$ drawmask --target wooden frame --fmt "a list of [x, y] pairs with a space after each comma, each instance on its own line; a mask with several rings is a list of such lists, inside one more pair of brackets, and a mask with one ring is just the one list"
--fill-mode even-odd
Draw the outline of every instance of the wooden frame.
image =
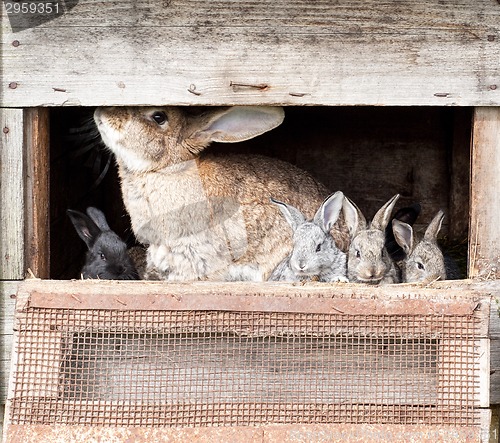
[[[30, 331], [26, 322], [27, 308], [96, 310], [134, 311], [140, 308], [144, 310], [203, 310], [314, 313], [327, 313], [349, 315], [411, 315], [438, 315], [443, 323], [454, 316], [476, 317], [478, 324], [473, 352], [467, 340], [442, 340], [437, 343], [435, 402], [454, 403], [453, 397], [446, 394], [448, 383], [460, 384], [463, 377], [474, 377], [480, 381], [471, 393], [476, 408], [488, 408], [489, 367], [488, 338], [490, 311], [490, 297], [500, 296], [500, 286], [495, 282], [463, 282], [451, 291], [447, 282], [427, 286], [405, 285], [390, 286], [383, 294], [369, 286], [360, 285], [353, 295], [353, 285], [339, 284], [335, 285], [311, 284], [301, 286], [282, 284], [228, 284], [212, 283], [182, 284], [150, 283], [146, 285], [137, 282], [125, 283], [86, 281], [73, 282], [33, 280], [20, 284], [16, 312], [16, 335], [20, 336], [21, 331]], [[7, 422], [6, 440], [11, 441], [24, 441], [28, 434], [42, 441], [48, 441], [56, 435], [69, 437], [74, 441], [83, 441], [93, 435], [101, 435], [103, 431], [109, 436], [133, 435], [137, 441], [145, 441], [153, 435], [157, 442], [169, 438], [192, 435], [191, 429], [142, 430], [120, 426], [99, 430], [83, 426], [79, 435], [74, 426], [12, 425]], [[489, 428], [488, 409], [479, 413], [480, 420], [471, 426], [387, 425], [374, 426], [378, 433], [383, 433], [385, 442], [388, 437], [403, 440], [419, 435], [428, 435], [422, 441], [431, 441], [453, 435], [461, 441], [479, 441]], [[289, 441], [303, 441], [304, 434], [309, 436], [308, 441], [320, 440], [321, 435], [336, 435], [349, 430], [358, 438], [372, 436], [369, 426], [360, 426], [331, 424], [298, 426], [290, 425], [258, 426], [259, 434], [264, 441], [287, 437]], [[35, 393], [42, 398], [53, 397], [56, 402], [60, 391], [60, 352], [56, 351], [62, 344], [61, 331], [53, 331], [50, 336], [43, 332], [44, 343], [49, 347], [47, 365], [36, 366], [37, 380], [43, 380], [44, 390]], [[249, 428], [239, 427], [224, 428], [214, 431], [222, 441], [253, 441], [255, 436]], [[479, 355], [474, 361], [474, 367], [455, 363], [456, 355]], [[13, 371], [20, 363], [17, 352], [13, 361]], [[200, 435], [207, 436], [213, 431], [202, 429]], [[369, 386], [375, 390], [378, 380], [374, 380]], [[14, 384], [12, 384], [10, 398], [14, 398]], [[384, 386], [389, 381], [380, 380]], [[83, 327], [79, 320], [77, 328]]]
[[[172, 2], [165, 0], [156, 10], [149, 0], [124, 0], [117, 9], [116, 2], [79, 1], [68, 3], [64, 13], [33, 24], [27, 16], [16, 22], [2, 3], [2, 81], [0, 93], [2, 144], [0, 155], [0, 291], [5, 307], [1, 318], [4, 344], [2, 356], [4, 372], [12, 337], [13, 300], [9, 297], [30, 269], [36, 277], [49, 277], [48, 198], [48, 106], [155, 105], [345, 105], [452, 105], [475, 106], [470, 166], [469, 277], [499, 279], [500, 237], [496, 229], [500, 205], [498, 200], [500, 157], [500, 5], [493, 0], [456, 0], [449, 2], [430, 0], [403, 5], [399, 1], [351, 0], [338, 3], [289, 0], [272, 4], [263, 0], [227, 2], [222, 1]], [[490, 404], [500, 404], [499, 316], [493, 301], [489, 336], [491, 353]], [[455, 177], [450, 191], [450, 209], [455, 220], [464, 214], [463, 204], [468, 184]], [[469, 159], [459, 143], [453, 145], [452, 171], [464, 171]], [[469, 136], [459, 116], [455, 128], [456, 141]], [[454, 225], [459, 234], [467, 228], [465, 222]], [[348, 291], [363, 291], [357, 286]], [[487, 340], [482, 343], [487, 354]]]
[[500, 6], [493, 0], [457, 0], [450, 2], [431, 0], [402, 4], [395, 0], [383, 3], [373, 0], [350, 0], [338, 3], [324, 1], [312, 4], [301, 0], [289, 0], [272, 3], [262, 0], [227, 2], [221, 1], [174, 2], [163, 0], [152, 13], [150, 0], [127, 0], [116, 2], [95, 3], [91, 0], [81, 0], [68, 5], [68, 10], [52, 20], [49, 16], [43, 18], [7, 16], [5, 7], [2, 12], [4, 50], [2, 91], [3, 106], [30, 107], [34, 106], [153, 105], [220, 105], [243, 104], [320, 105], [432, 105], [488, 106], [500, 105], [500, 83], [499, 79], [500, 39], [498, 32]]

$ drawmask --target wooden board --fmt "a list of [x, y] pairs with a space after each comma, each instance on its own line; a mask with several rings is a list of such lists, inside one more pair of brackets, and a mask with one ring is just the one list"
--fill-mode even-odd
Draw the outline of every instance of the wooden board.
[[5, 5], [2, 9], [3, 73], [2, 100], [3, 106], [33, 106], [154, 104], [217, 105], [221, 104], [354, 105], [500, 105], [500, 10], [498, 3], [492, 0], [469, 0], [408, 2], [367, 0], [331, 1], [284, 0], [270, 3], [264, 0], [213, 1], [209, 0], [173, 1], [129, 0], [113, 1], [82, 0], [68, 3], [67, 9], [56, 17], [29, 15], [7, 17]]
[[0, 109], [0, 134], [2, 141], [0, 151], [0, 280], [15, 280], [24, 278], [24, 197], [23, 144], [23, 111], [19, 109]]
[[5, 404], [7, 396], [7, 390], [9, 378], [11, 357], [11, 353], [13, 342], [14, 324], [14, 316], [15, 298], [10, 297], [16, 294], [18, 282], [8, 282], [0, 281], [0, 338], [1, 342], [0, 349], [0, 404]]
[[500, 197], [500, 177], [498, 173], [500, 166], [500, 107], [482, 108], [475, 108], [474, 116], [471, 169], [471, 197], [469, 247], [469, 275], [473, 277], [480, 276], [490, 278], [500, 278], [500, 231], [495, 223], [499, 219]]
[[31, 109], [25, 109], [25, 122], [26, 166], [27, 170], [26, 177], [26, 239], [25, 243], [26, 263], [26, 268], [31, 270], [34, 275], [40, 278], [49, 278], [50, 247], [49, 236], [49, 209], [50, 205], [49, 198], [49, 110], [41, 108]]
[[460, 442], [464, 443], [475, 442], [488, 443], [488, 427], [470, 426], [387, 425], [360, 424], [340, 425], [326, 424], [322, 425], [271, 425], [255, 427], [236, 426], [232, 427], [174, 428], [135, 427], [57, 426], [34, 426], [10, 425], [8, 437], [10, 443], [24, 442], [51, 443], [55, 441], [70, 441], [76, 443], [85, 443], [89, 441], [133, 441], [138, 443], [184, 441], [195, 443], [209, 442], [254, 443], [277, 443], [284, 442], [299, 443], [308, 442], [313, 443], [336, 442], [348, 443], [373, 442], [388, 442], [401, 443], [412, 442], [433, 443]]

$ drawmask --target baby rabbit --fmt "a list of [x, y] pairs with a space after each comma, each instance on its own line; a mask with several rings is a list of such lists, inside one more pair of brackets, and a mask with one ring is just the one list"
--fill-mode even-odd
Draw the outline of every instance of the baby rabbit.
[[458, 268], [451, 258], [444, 256], [437, 243], [437, 236], [440, 230], [444, 216], [444, 212], [440, 210], [429, 224], [422, 240], [416, 243], [412, 227], [410, 225], [399, 220], [393, 220], [392, 225], [395, 238], [406, 254], [406, 258], [402, 261], [402, 278], [403, 282], [411, 282], [430, 281], [438, 279], [444, 280], [449, 279], [456, 279], [460, 278]]
[[81, 272], [82, 278], [120, 280], [135, 280], [139, 279], [137, 271], [128, 254], [126, 245], [115, 232], [111, 230], [102, 211], [93, 207], [88, 207], [86, 211], [88, 215], [74, 210], [67, 210], [67, 213], [71, 220], [78, 234], [86, 244], [88, 248], [86, 256], [86, 260]]
[[[285, 114], [281, 107], [238, 106], [222, 108], [208, 108], [201, 115], [195, 115], [180, 107], [133, 107], [99, 108], [95, 111], [94, 118], [104, 142], [116, 156], [124, 202], [131, 219], [133, 231], [138, 241], [148, 246], [147, 259], [147, 270], [163, 279], [174, 281], [234, 279], [234, 274], [256, 275], [265, 280], [291, 249], [291, 234], [284, 220], [268, 199], [271, 195], [296, 207], [308, 217], [312, 217], [314, 210], [320, 205], [328, 191], [308, 174], [286, 162], [257, 155], [215, 155], [204, 152], [211, 142], [235, 142], [250, 139], [280, 125]], [[347, 231], [339, 222], [331, 230], [338, 247], [346, 249], [349, 241]]]
[[399, 282], [398, 274], [385, 246], [385, 230], [388, 224], [394, 206], [399, 197], [398, 193], [379, 209], [368, 226], [365, 218], [357, 206], [346, 197], [343, 206], [344, 217], [352, 239], [348, 252], [347, 273], [349, 281], [361, 283], [380, 284], [395, 283]]
[[297, 209], [290, 205], [271, 199], [278, 207], [293, 230], [293, 250], [274, 270], [269, 280], [274, 281], [291, 281], [310, 280], [315, 278], [319, 281], [324, 282], [348, 281], [346, 277], [346, 254], [337, 248], [329, 232], [332, 227], [339, 217], [342, 207], [344, 196], [342, 192], [338, 191], [326, 199], [316, 213], [312, 221], [307, 221], [306, 217]]

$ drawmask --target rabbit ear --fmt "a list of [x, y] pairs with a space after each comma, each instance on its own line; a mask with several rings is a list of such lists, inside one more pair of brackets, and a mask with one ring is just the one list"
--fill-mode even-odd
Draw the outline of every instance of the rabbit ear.
[[437, 236], [441, 228], [444, 217], [444, 213], [441, 209], [433, 219], [430, 223], [426, 230], [424, 235], [424, 239], [429, 241], [436, 242], [437, 240]]
[[316, 213], [314, 217], [314, 223], [321, 227], [325, 232], [329, 232], [332, 227], [337, 221], [339, 217], [342, 207], [344, 199], [344, 195], [341, 191], [337, 191], [326, 199]]
[[396, 241], [406, 254], [409, 255], [413, 249], [413, 239], [414, 239], [412, 227], [408, 224], [404, 222], [394, 219], [392, 222], [392, 228], [394, 235]]
[[192, 119], [190, 123], [192, 127], [192, 132], [189, 138], [193, 143], [204, 145], [211, 142], [222, 142], [229, 143], [243, 141], [253, 138], [270, 130], [280, 125], [284, 118], [284, 110], [280, 107], [250, 106], [237, 106], [210, 111]]
[[78, 211], [68, 209], [67, 213], [71, 220], [77, 232], [80, 237], [86, 244], [89, 249], [91, 249], [98, 235], [100, 235], [102, 231], [93, 221], [90, 217]]
[[291, 227], [295, 231], [297, 227], [305, 222], [306, 220], [305, 216], [296, 208], [292, 206], [287, 204], [271, 198], [271, 202], [277, 205], [280, 210]]
[[396, 194], [378, 210], [373, 219], [371, 223], [371, 228], [376, 229], [385, 230], [388, 224], [391, 217], [391, 214], [395, 204], [401, 195]]
[[105, 216], [103, 212], [100, 210], [94, 207], [88, 207], [86, 211], [88, 215], [92, 220], [102, 231], [106, 231], [110, 230], [110, 228], [108, 224]]
[[360, 231], [366, 229], [366, 220], [359, 208], [348, 198], [344, 196], [343, 204], [342, 208], [346, 224], [349, 231], [350, 237], [353, 238]]

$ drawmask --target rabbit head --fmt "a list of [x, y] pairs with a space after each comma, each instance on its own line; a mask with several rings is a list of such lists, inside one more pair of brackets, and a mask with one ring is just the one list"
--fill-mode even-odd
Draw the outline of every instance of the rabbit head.
[[135, 280], [139, 278], [136, 270], [128, 254], [126, 245], [115, 232], [111, 230], [102, 211], [93, 207], [89, 207], [86, 214], [73, 210], [66, 210], [78, 234], [86, 244], [88, 249], [85, 263], [82, 269], [82, 274], [83, 278], [92, 278], [122, 280]]
[[293, 230], [293, 248], [289, 258], [288, 264], [295, 277], [308, 277], [319, 276], [321, 281], [328, 273], [345, 278], [345, 254], [337, 248], [330, 234], [330, 230], [337, 221], [341, 212], [344, 196], [342, 191], [338, 191], [325, 200], [316, 213], [312, 221], [308, 221], [302, 212], [293, 206], [273, 199], [270, 200], [278, 207]]
[[119, 163], [130, 171], [143, 172], [157, 170], [194, 159], [212, 142], [237, 142], [247, 140], [270, 130], [280, 125], [284, 118], [284, 110], [279, 107], [263, 107], [240, 106], [235, 107], [211, 109], [199, 115], [193, 115], [178, 107], [125, 107], [97, 108], [94, 114], [94, 119], [104, 142], [109, 149], [114, 152]]
[[444, 258], [442, 252], [437, 243], [437, 236], [440, 230], [444, 216], [444, 212], [440, 210], [429, 224], [421, 241], [416, 242], [413, 230], [410, 225], [399, 220], [393, 220], [392, 225], [395, 238], [407, 256], [402, 265], [402, 276], [404, 282], [412, 282], [427, 281], [447, 278]]
[[348, 256], [347, 272], [349, 280], [354, 282], [374, 284], [385, 283], [394, 283], [398, 281], [396, 270], [385, 246], [385, 230], [389, 222], [393, 208], [400, 194], [394, 196], [378, 210], [369, 226], [366, 219], [356, 205], [346, 197], [343, 206], [344, 217], [352, 240], [349, 247]]

